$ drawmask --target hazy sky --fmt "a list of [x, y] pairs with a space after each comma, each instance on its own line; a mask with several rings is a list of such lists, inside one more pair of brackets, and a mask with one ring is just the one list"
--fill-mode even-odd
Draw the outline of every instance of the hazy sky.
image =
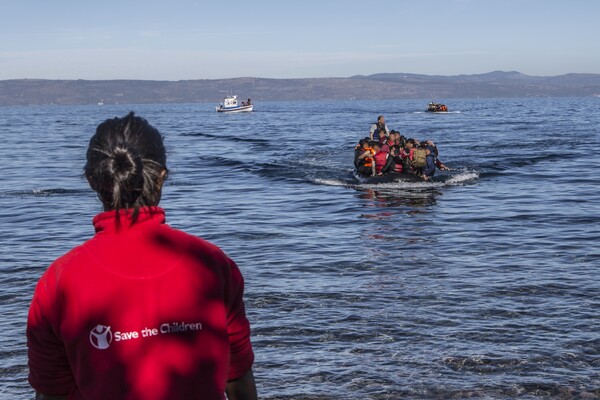
[[449, 0], [429, 1], [325, 0], [171, 1], [0, 0], [0, 79], [26, 78], [73, 79], [158, 79], [171, 80], [251, 76], [281, 78], [288, 77], [340, 77], [381, 72], [401, 72], [450, 75], [514, 70], [533, 75], [554, 75], [572, 72], [600, 73], [600, 0]]

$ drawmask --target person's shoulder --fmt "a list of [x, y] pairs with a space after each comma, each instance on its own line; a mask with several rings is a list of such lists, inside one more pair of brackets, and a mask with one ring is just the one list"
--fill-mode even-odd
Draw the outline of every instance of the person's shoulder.
[[212, 257], [216, 260], [220, 260], [221, 261], [226, 259], [227, 257], [224, 252], [221, 248], [205, 239], [195, 236], [190, 235], [191, 239], [191, 243], [195, 248], [200, 249]]
[[75, 247], [52, 262], [49, 267], [45, 270], [40, 279], [40, 282], [44, 282], [45, 286], [49, 288], [57, 287], [63, 279], [65, 275], [68, 275], [71, 271], [76, 270], [78, 266], [82, 265], [86, 256], [84, 248], [85, 243]]
[[201, 258], [204, 261], [214, 264], [226, 264], [230, 261], [227, 256], [223, 251], [223, 250], [216, 245], [202, 238], [167, 225], [163, 225], [163, 229], [167, 231], [172, 240], [182, 243], [187, 243], [188, 250], [194, 255]]

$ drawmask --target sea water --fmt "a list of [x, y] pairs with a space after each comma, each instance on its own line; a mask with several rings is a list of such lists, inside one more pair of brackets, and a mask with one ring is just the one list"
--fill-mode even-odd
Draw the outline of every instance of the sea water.
[[[87, 142], [100, 121], [135, 110], [163, 132], [168, 152], [169, 179], [162, 200], [170, 225], [217, 243], [239, 264], [246, 280], [245, 297], [256, 357], [255, 372], [260, 397], [268, 399], [527, 398], [600, 398], [600, 98], [444, 100], [453, 113], [423, 113], [428, 101], [257, 102], [252, 114], [217, 115], [212, 104], [0, 107], [0, 360], [0, 398], [28, 399], [33, 396], [28, 384], [25, 333], [26, 315], [35, 283], [52, 260], [93, 235], [91, 219], [102, 207], [82, 176]], [[437, 174], [438, 182], [360, 185], [352, 176], [353, 147], [381, 113], [390, 127], [409, 137], [434, 140], [440, 149], [440, 159], [454, 171]]]

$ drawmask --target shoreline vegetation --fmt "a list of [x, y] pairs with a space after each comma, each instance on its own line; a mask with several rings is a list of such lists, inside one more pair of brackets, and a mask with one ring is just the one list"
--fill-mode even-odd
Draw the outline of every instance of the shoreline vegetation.
[[508, 72], [496, 71], [482, 74], [446, 76], [397, 73], [384, 73], [365, 76], [359, 75], [346, 78], [316, 78], [276, 79], [247, 77], [243, 78], [166, 81], [140, 80], [61, 80], [27, 79], [0, 80], [0, 106], [31, 105], [138, 104], [151, 103], [194, 103], [215, 102], [221, 100], [225, 92], [234, 92], [261, 101], [330, 100], [440, 99], [449, 98], [580, 97], [600, 97], [600, 74], [568, 74], [556, 76], [531, 76], [514, 71]]

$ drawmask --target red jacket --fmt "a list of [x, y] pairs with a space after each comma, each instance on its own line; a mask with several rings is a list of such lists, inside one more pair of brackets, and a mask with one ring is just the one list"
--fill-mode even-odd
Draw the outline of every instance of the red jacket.
[[400, 151], [400, 155], [402, 159], [404, 159], [408, 158], [412, 161], [413, 160], [414, 148], [410, 148], [408, 153], [407, 151], [406, 153], [406, 148], [402, 148]]
[[394, 145], [394, 142], [389, 140], [387, 140], [381, 144], [381, 150], [386, 153], [391, 153], [391, 149]]
[[379, 151], [379, 152], [375, 154], [374, 159], [375, 161], [376, 173], [380, 173], [387, 162], [388, 153], [387, 153], [383, 151]]
[[239, 378], [252, 367], [253, 359], [249, 324], [246, 318], [242, 297], [244, 284], [238, 266], [217, 247], [205, 241], [168, 227], [162, 208], [141, 208], [137, 223], [131, 224], [130, 216], [122, 210], [118, 219], [115, 211], [104, 212], [94, 218], [95, 236], [53, 263], [43, 275], [37, 285], [30, 309], [27, 330], [30, 375], [28, 380], [34, 389], [49, 395], [69, 395], [69, 399], [223, 399], [227, 381]]

